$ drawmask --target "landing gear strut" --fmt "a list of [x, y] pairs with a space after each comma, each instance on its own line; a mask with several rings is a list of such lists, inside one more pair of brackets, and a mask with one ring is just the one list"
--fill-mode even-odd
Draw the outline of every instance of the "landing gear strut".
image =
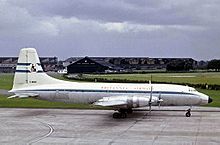
[[132, 114], [133, 112], [134, 111], [130, 108], [125, 111], [129, 114]]
[[191, 108], [189, 108], [186, 113], [185, 115], [186, 117], [190, 117], [191, 115]]

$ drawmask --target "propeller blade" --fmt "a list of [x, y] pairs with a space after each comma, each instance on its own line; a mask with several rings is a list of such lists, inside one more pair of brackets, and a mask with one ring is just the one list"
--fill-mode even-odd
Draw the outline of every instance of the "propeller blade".
[[151, 113], [152, 100], [152, 91], [153, 89], [151, 84], [151, 89], [149, 102], [149, 113]]
[[161, 98], [161, 92], [159, 95], [159, 99], [158, 97], [159, 101], [158, 99], [159, 103], [158, 106], [160, 110], [160, 108], [161, 100], [160, 102]]
[[160, 110], [161, 102], [163, 102], [163, 99], [161, 98], [161, 94], [160, 92], [158, 99], [158, 106]]

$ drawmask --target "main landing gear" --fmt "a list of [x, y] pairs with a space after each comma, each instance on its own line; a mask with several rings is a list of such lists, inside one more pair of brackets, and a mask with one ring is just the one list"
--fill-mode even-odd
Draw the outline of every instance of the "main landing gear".
[[132, 109], [119, 109], [118, 112], [113, 113], [113, 118], [118, 119], [122, 119], [127, 118], [127, 114], [130, 114], [134, 111]]
[[186, 113], [185, 115], [186, 117], [190, 117], [191, 115], [191, 108], [189, 108]]
[[116, 112], [114, 113], [113, 114], [113, 118], [118, 119], [122, 118], [123, 119], [127, 117], [127, 113], [125, 112]]

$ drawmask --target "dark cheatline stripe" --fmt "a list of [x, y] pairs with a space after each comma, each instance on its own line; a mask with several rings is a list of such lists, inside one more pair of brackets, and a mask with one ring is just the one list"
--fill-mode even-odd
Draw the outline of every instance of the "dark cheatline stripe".
[[[150, 91], [139, 91], [123, 90], [84, 90], [68, 89], [63, 90], [65, 89], [40, 89], [38, 90], [22, 90], [25, 91], [42, 91], [57, 92], [55, 91], [64, 92], [95, 92], [100, 93], [98, 92], [109, 93], [140, 93], [149, 94], [152, 92]], [[180, 92], [178, 92], [160, 91], [162, 92], [158, 91], [154, 91], [151, 93], [156, 94], [176, 94], [191, 95], [195, 95], [191, 93]]]
[[17, 65], [26, 66], [28, 66], [32, 63], [17, 63]]
[[[28, 66], [32, 64], [33, 63], [17, 63], [17, 65], [24, 66]], [[39, 64], [38, 62], [37, 65], [41, 66], [40, 62]]]
[[[32, 73], [28, 70], [17, 70], [14, 72], [25, 73]], [[44, 71], [40, 70], [35, 73], [44, 73]]]
[[17, 70], [14, 72], [26, 73], [30, 73], [30, 71], [28, 70]]
[[43, 73], [44, 71], [43, 70], [39, 70], [39, 71], [36, 72], [38, 73]]

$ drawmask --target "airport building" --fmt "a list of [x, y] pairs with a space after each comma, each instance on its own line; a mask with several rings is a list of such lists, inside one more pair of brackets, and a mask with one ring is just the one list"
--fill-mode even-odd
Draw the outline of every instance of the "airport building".
[[141, 57], [142, 58], [126, 57], [84, 57], [86, 58], [78, 57], [71, 57], [73, 58], [69, 58], [63, 63], [66, 68], [67, 68], [67, 72], [70, 74], [77, 73], [93, 73], [124, 72], [146, 71], [152, 70], [177, 71], [188, 71], [194, 69], [197, 65], [197, 61], [191, 58], [151, 58], [145, 57], [147, 58]]
[[17, 60], [19, 58], [15, 57], [1, 57], [0, 60], [0, 72], [3, 73], [10, 73], [14, 72], [16, 68]]
[[[58, 61], [58, 57], [40, 57], [40, 60], [43, 68], [45, 72], [51, 71], [66, 70], [69, 74], [80, 73], [103, 73], [126, 72], [146, 71], [153, 70], [158, 70], [179, 71], [177, 70], [183, 71], [187, 71], [196, 68], [201, 64], [190, 58], [160, 58], [138, 57], [71, 57], [64, 61]], [[15, 70], [17, 62], [18, 57], [0, 57], [0, 73], [13, 73]]]
[[104, 61], [104, 59], [98, 58], [93, 57], [93, 58], [86, 57], [78, 60], [77, 59], [73, 59], [70, 61], [75, 60], [77, 60], [76, 61], [72, 63], [67, 66], [67, 70], [68, 74], [79, 73], [102, 73], [116, 71], [120, 71], [121, 68], [114, 65], [108, 62]]

